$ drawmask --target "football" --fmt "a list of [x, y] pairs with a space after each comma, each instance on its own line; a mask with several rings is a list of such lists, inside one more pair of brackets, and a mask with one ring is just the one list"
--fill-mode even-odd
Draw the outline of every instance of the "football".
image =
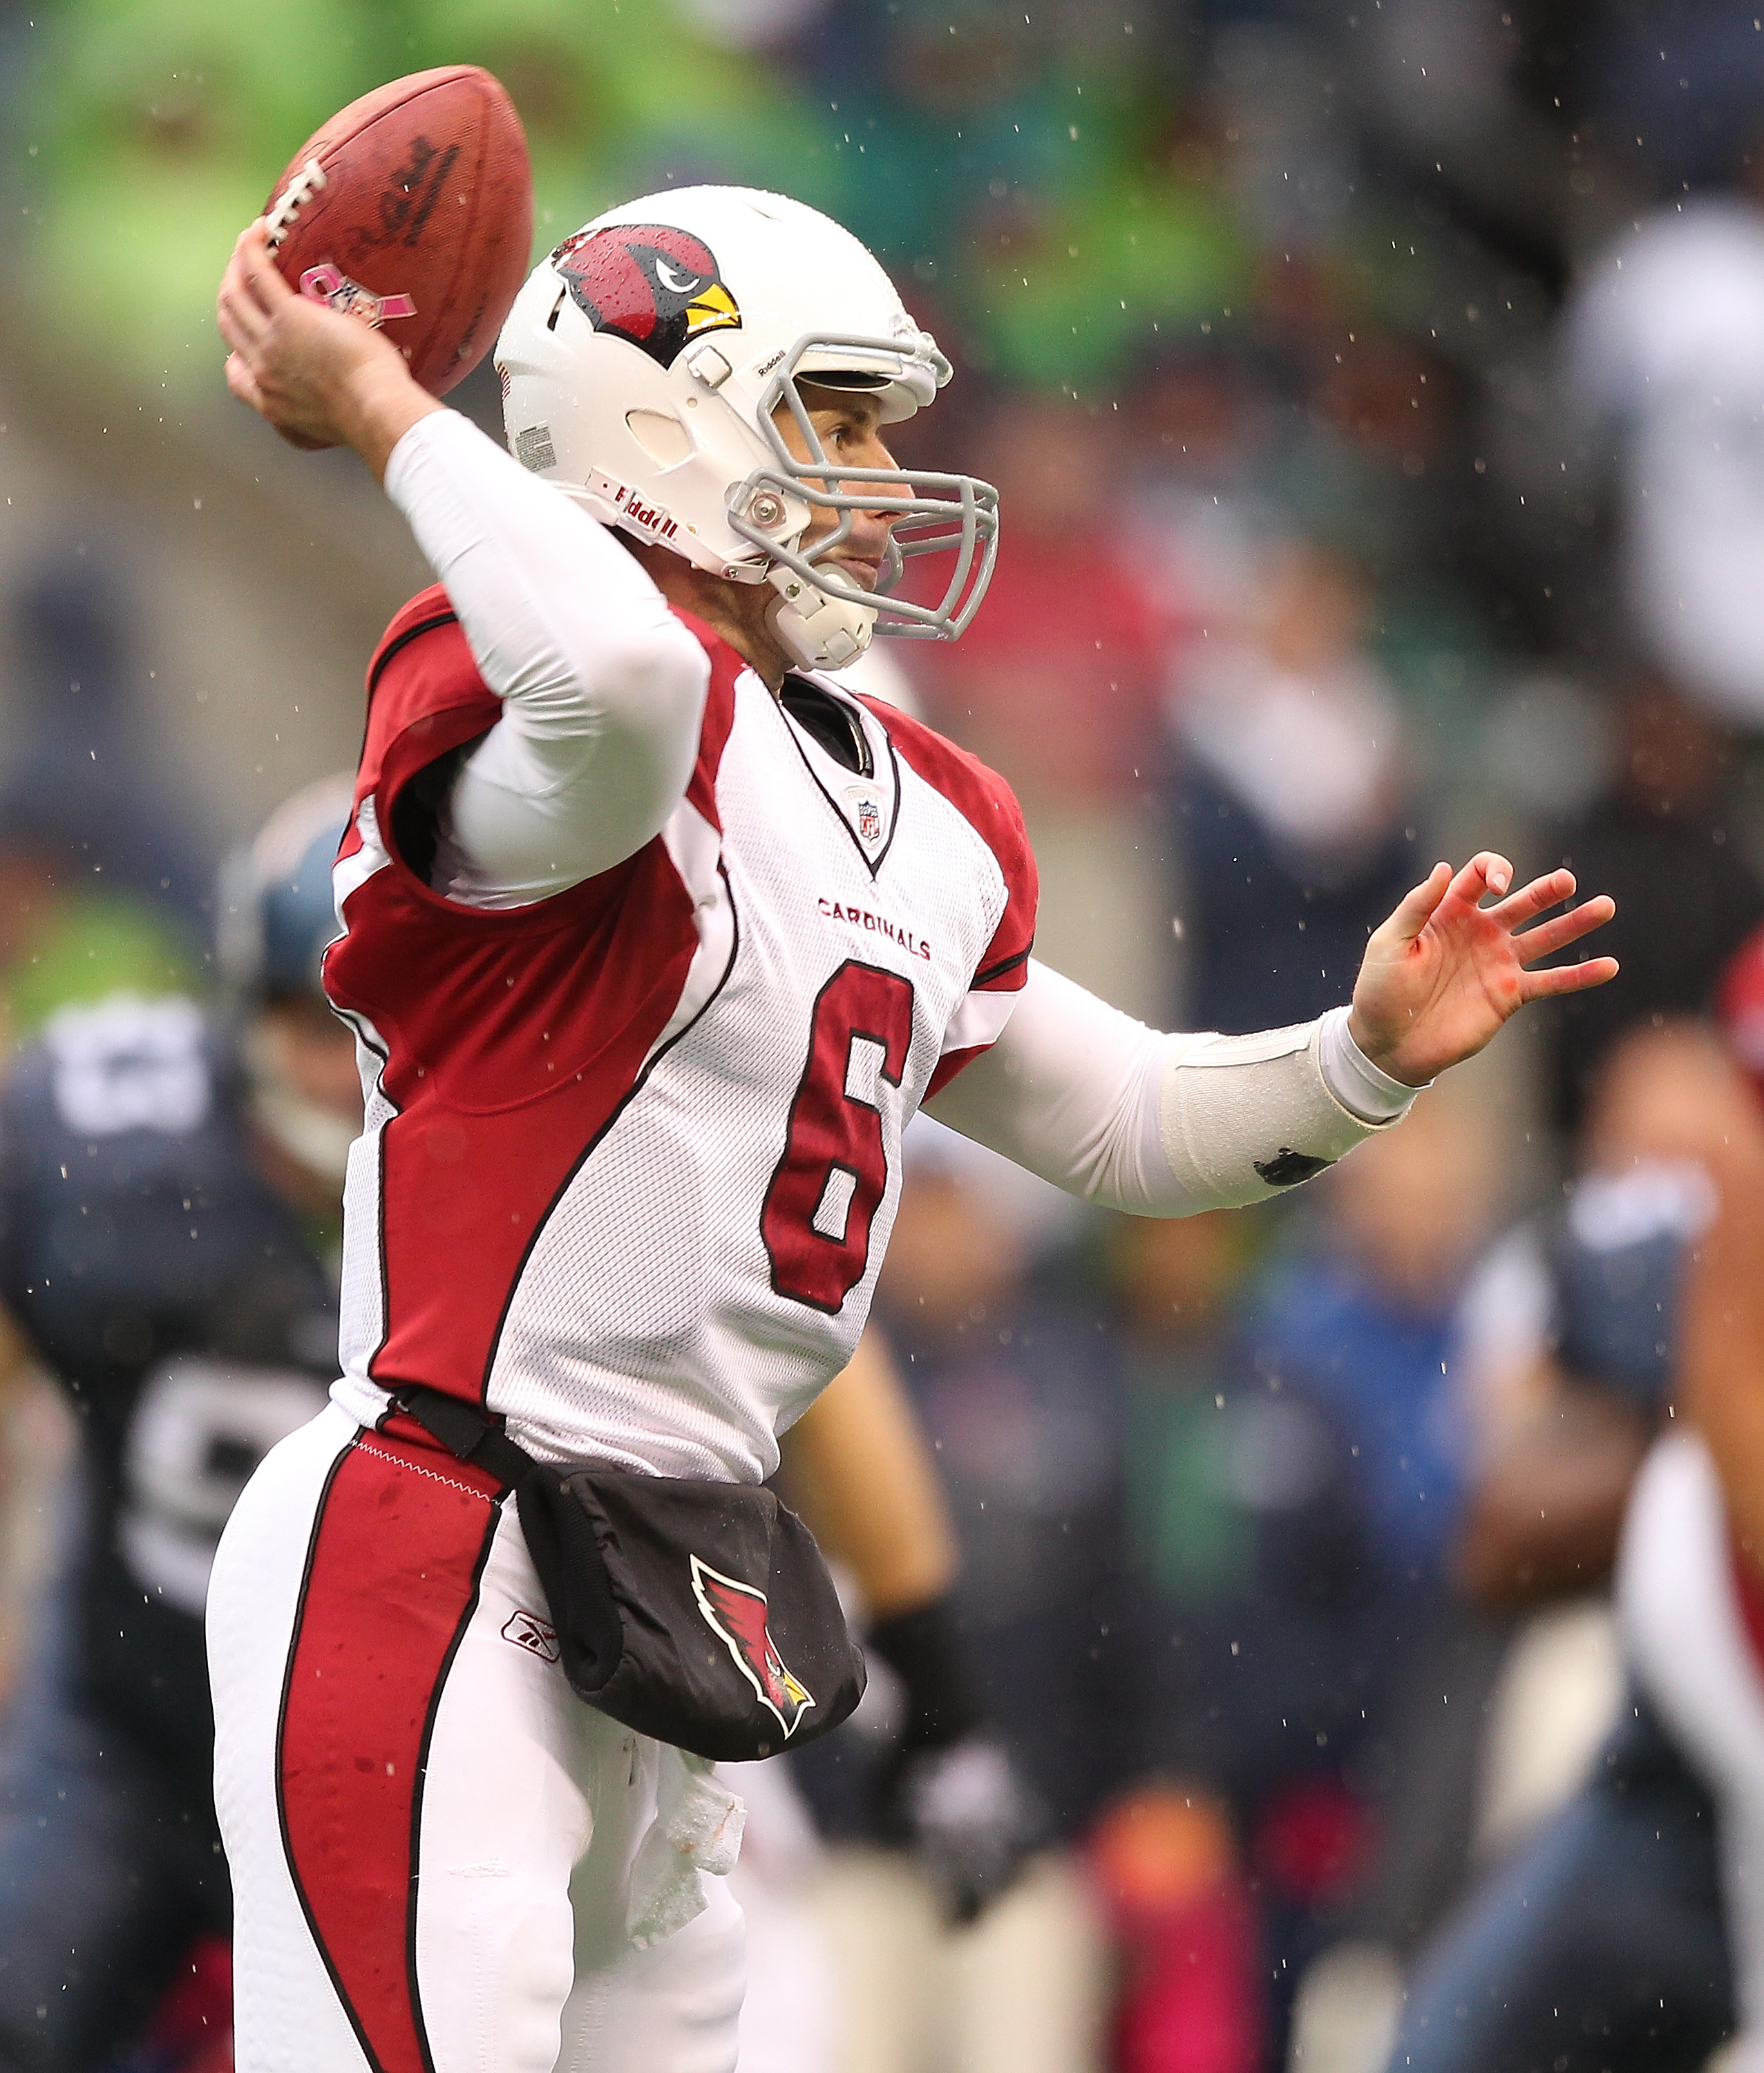
[[527, 272], [534, 225], [531, 179], [524, 134], [513, 105], [498, 80], [480, 67], [458, 65], [427, 70], [383, 85], [338, 112], [297, 151], [270, 196], [265, 212], [270, 243], [284, 277], [303, 293], [381, 328], [401, 347], [418, 383], [439, 397], [462, 380], [491, 348]]

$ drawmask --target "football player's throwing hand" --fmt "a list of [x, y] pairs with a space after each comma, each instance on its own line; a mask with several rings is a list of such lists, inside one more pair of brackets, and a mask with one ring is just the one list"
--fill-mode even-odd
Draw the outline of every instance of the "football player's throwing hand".
[[223, 278], [216, 299], [219, 328], [231, 350], [225, 370], [232, 394], [255, 409], [291, 443], [306, 449], [352, 445], [379, 477], [398, 439], [421, 417], [442, 406], [413, 380], [402, 353], [384, 335], [362, 322], [297, 293], [279, 273], [261, 218], [241, 233]]
[[1602, 894], [1534, 927], [1521, 928], [1573, 895], [1576, 883], [1570, 871], [1558, 869], [1510, 892], [1514, 867], [1497, 854], [1482, 851], [1455, 875], [1441, 862], [1371, 936], [1354, 990], [1349, 1029], [1366, 1057], [1399, 1082], [1418, 1086], [1483, 1048], [1506, 1020], [1526, 1002], [1601, 985], [1617, 975], [1617, 962], [1607, 955], [1540, 971], [1536, 962], [1576, 942], [1614, 917], [1615, 903]]

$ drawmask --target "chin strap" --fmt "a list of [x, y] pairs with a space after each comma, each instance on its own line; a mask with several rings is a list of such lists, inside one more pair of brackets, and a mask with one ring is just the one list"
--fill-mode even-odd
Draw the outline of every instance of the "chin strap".
[[856, 659], [869, 645], [876, 619], [876, 608], [831, 599], [783, 566], [775, 566], [768, 571], [767, 580], [780, 595], [767, 612], [768, 622], [780, 645], [798, 666], [810, 669], [837, 669]]

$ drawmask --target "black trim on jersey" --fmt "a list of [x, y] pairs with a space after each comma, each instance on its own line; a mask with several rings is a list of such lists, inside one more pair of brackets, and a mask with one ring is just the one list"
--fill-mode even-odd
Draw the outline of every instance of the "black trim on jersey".
[[[893, 789], [893, 800], [887, 838], [874, 860], [871, 860], [845, 812], [826, 788], [793, 728], [786, 723], [786, 733], [802, 762], [804, 769], [828, 806], [840, 828], [852, 844], [873, 882], [877, 877], [891, 851], [901, 818], [903, 797], [899, 757], [892, 737], [884, 726], [882, 730], [888, 748]], [[873, 779], [876, 774], [873, 766], [868, 774]], [[780, 703], [778, 709], [782, 715], [785, 710]], [[853, 721], [861, 729], [861, 719]]]
[[899, 756], [892, 737], [884, 726], [883, 731], [888, 752], [894, 793], [894, 809], [887, 838], [871, 869], [872, 880], [876, 877], [891, 851], [904, 810], [904, 792]]
[[314, 1515], [291, 1630], [274, 1741], [275, 1790], [278, 1820], [285, 1862], [311, 1937], [373, 2073], [385, 2073], [333, 1964], [328, 1946], [321, 1935], [296, 1864], [289, 1833], [286, 1803], [284, 1755], [286, 1710], [318, 1542], [335, 1484], [342, 1466], [355, 1450], [361, 1437], [359, 1429], [339, 1450], [325, 1477]]
[[381, 829], [382, 839], [392, 857], [426, 886], [433, 887], [435, 859], [439, 850], [440, 810], [466, 760], [486, 736], [488, 728], [446, 751], [415, 772], [397, 792]]
[[385, 671], [394, 658], [418, 637], [447, 624], [458, 623], [458, 614], [450, 608], [416, 623], [394, 638], [375, 660], [368, 678], [367, 695], [370, 701]]
[[1025, 963], [1032, 954], [1032, 938], [1031, 945], [1018, 954], [975, 974], [970, 983], [970, 991], [986, 985]]
[[[333, 1015], [347, 1026], [361, 1045], [381, 1061], [382, 1068], [389, 1061], [389, 1051], [382, 1041], [377, 1041], [377, 1032], [373, 1030], [372, 1020], [357, 1010], [338, 1006], [326, 996], [326, 1004]], [[336, 941], [341, 942], [344, 938], [340, 936]]]
[[488, 1352], [480, 1387], [479, 1403], [487, 1408], [488, 1385], [512, 1305], [539, 1238], [579, 1173], [662, 1061], [701, 1021], [724, 991], [739, 956], [741, 938], [739, 911], [725, 863], [719, 859], [717, 869], [723, 880], [732, 917], [732, 944], [728, 959], [715, 985], [698, 1011], [674, 1036], [656, 1048], [645, 1062], [634, 1081], [582, 1151], [561, 1181], [541, 1218], [536, 1221], [509, 1283]]
[[[361, 744], [357, 759], [357, 772], [365, 756], [371, 718], [372, 700], [385, 670], [394, 657], [418, 637], [457, 620], [457, 615], [450, 609], [417, 623], [394, 638], [371, 665], [366, 685]], [[353, 825], [354, 810], [352, 807], [351, 822]]]
[[425, 2073], [437, 2073], [428, 2037], [418, 1982], [417, 1961], [417, 1911], [422, 1814], [430, 1750], [440, 1701], [464, 1636], [480, 1602], [482, 1579], [502, 1518], [502, 1494], [490, 1499], [491, 1515], [472, 1573], [468, 1596], [454, 1634], [439, 1667], [429, 1698], [419, 1747], [414, 1788], [409, 1852], [410, 1878], [406, 1900], [406, 1955], [407, 1982], [414, 2026], [422, 2055]]
[[[383, 1074], [389, 1061], [389, 1049], [365, 1034], [368, 1020], [356, 1011], [340, 1009], [332, 1004], [332, 1012], [351, 1028], [363, 1047], [380, 1061], [380, 1070], [375, 1074], [375, 1090], [391, 1111], [375, 1135], [374, 1148], [377, 1164], [376, 1201], [376, 1250], [382, 1326], [381, 1337], [366, 1358], [364, 1372], [370, 1384], [384, 1388], [374, 1372], [375, 1365], [384, 1351], [390, 1335], [389, 1272], [387, 1255], [385, 1205], [384, 1139], [386, 1128], [403, 1113], [385, 1090]], [[344, 1201], [347, 1210], [348, 1182], [346, 1175]]]
[[[785, 676], [778, 694], [778, 703], [788, 714], [837, 761], [861, 778], [875, 776], [873, 759], [861, 720], [829, 692], [808, 678], [792, 673]], [[843, 723], [843, 729], [833, 724], [831, 715]]]
[[385, 1131], [401, 1112], [396, 1107], [377, 1134], [376, 1239], [376, 1253], [382, 1318], [381, 1336], [364, 1365], [366, 1379], [381, 1387], [375, 1372], [376, 1365], [386, 1350], [391, 1333], [391, 1309], [385, 1205]]
[[[414, 773], [381, 818], [379, 836], [389, 856], [427, 887], [431, 887], [440, 803], [466, 758], [484, 737], [482, 733], [446, 751]], [[367, 699], [369, 706], [387, 666], [411, 643], [431, 632], [459, 623], [457, 612], [450, 608], [421, 620], [395, 637], [373, 662], [368, 678]]]

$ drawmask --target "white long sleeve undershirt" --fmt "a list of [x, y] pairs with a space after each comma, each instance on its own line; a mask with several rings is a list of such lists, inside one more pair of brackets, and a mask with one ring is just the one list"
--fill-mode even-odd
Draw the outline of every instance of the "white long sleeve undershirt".
[[[534, 476], [455, 412], [441, 410], [418, 420], [394, 449], [385, 484], [447, 592], [483, 680], [504, 701], [502, 716], [465, 758], [438, 822], [435, 889], [475, 907], [511, 908], [550, 896], [623, 860], [657, 833], [685, 791], [696, 755], [709, 673], [705, 653], [641, 567], [586, 513]], [[1255, 1170], [1293, 1153], [1302, 1164], [1331, 1160], [1404, 1113], [1415, 1093], [1379, 1071], [1351, 1041], [1345, 1008], [1299, 1028], [1247, 1038], [1157, 1033], [1034, 962], [1001, 1036], [930, 1104], [938, 1118], [1087, 1201], [1143, 1214], [1169, 1215], [1253, 1201], [1283, 1190]]]
[[587, 513], [533, 476], [458, 413], [441, 410], [419, 419], [396, 444], [385, 484], [448, 594], [481, 676], [505, 703], [502, 717], [465, 759], [439, 826], [435, 888], [472, 905], [506, 908], [554, 894], [623, 860], [655, 835], [682, 795], [695, 759], [708, 678], [707, 657], [641, 566]]
[[1259, 1173], [1287, 1153], [1328, 1164], [1406, 1113], [1417, 1091], [1391, 1078], [1363, 1056], [1349, 1033], [1346, 1008], [1292, 1028], [1243, 1037], [1156, 1032], [1032, 959], [1027, 982], [1002, 1035], [927, 1106], [937, 1119], [1087, 1201], [1139, 1214], [1168, 1216], [1266, 1200], [1292, 1184]]

